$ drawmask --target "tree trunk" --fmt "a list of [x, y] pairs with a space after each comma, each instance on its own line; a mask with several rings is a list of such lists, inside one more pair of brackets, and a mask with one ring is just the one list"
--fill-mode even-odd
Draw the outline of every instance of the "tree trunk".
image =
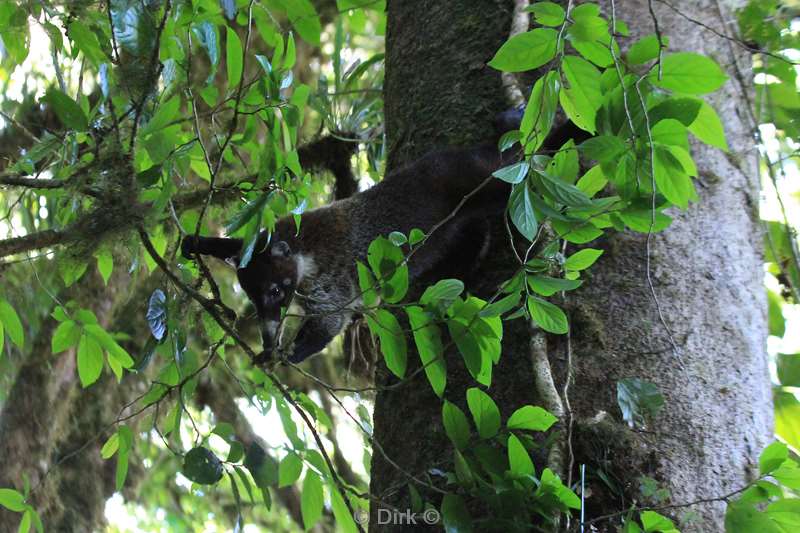
[[[762, 279], [761, 239], [758, 222], [758, 177], [746, 87], [737, 81], [736, 68], [749, 74], [745, 54], [662, 4], [654, 3], [661, 32], [672, 37], [671, 49], [700, 52], [714, 57], [731, 75], [731, 81], [710, 100], [722, 118], [731, 149], [729, 154], [699, 145], [693, 147], [700, 174], [697, 182], [700, 201], [683, 213], [671, 212], [675, 219], [670, 229], [650, 237], [649, 260], [653, 291], [648, 283], [647, 234], [617, 233], [592, 245], [606, 252], [589, 272], [583, 287], [563, 302], [571, 317], [571, 337], [548, 337], [547, 349], [559, 392], [563, 390], [569, 360], [572, 376], [564, 427], [573, 421], [571, 482], [579, 481], [579, 465], [586, 464], [585, 500], [587, 519], [654, 502], [641, 496], [641, 477], [653, 478], [670, 491], [669, 503], [678, 504], [721, 496], [741, 487], [757, 473], [757, 456], [771, 435], [771, 400], [766, 358], [766, 309]], [[438, 146], [469, 143], [486, 137], [492, 115], [505, 106], [499, 73], [484, 65], [509, 34], [511, 1], [461, 0], [421, 7], [415, 2], [388, 1], [386, 80], [386, 124], [391, 169]], [[408, 509], [410, 475], [423, 479], [430, 468], [448, 469], [452, 453], [441, 424], [441, 405], [422, 376], [397, 389], [378, 392], [374, 416], [375, 437], [385, 453], [373, 452], [371, 493], [387, 505]], [[503, 355], [495, 370], [490, 393], [505, 417], [522, 404], [537, 403], [529, 345], [531, 337], [521, 320], [504, 323]], [[616, 398], [616, 381], [634, 376], [655, 383], [667, 402], [648, 431], [631, 430], [622, 422]], [[676, 518], [694, 519], [681, 521], [685, 531], [723, 531], [724, 502], [715, 502], [665, 512]], [[513, 262], [501, 231], [476, 278], [485, 280], [471, 288], [478, 293], [505, 277]], [[730, 31], [715, 2], [672, 1], [678, 12], [721, 31]], [[617, 14], [639, 36], [653, 32], [647, 0], [617, 2]], [[475, 385], [457, 354], [448, 354], [448, 399], [464, 408], [464, 388]], [[377, 504], [372, 504], [371, 531], [401, 531], [403, 526], [378, 525]], [[598, 530], [615, 530], [619, 517], [595, 522]], [[437, 504], [437, 494], [417, 484], [424, 496]], [[392, 382], [386, 371], [379, 373], [379, 386]], [[667, 326], [678, 349], [673, 350]]]

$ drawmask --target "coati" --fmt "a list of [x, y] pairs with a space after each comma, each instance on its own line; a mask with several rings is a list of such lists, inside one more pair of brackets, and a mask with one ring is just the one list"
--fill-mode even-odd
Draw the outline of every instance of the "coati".
[[[450, 148], [430, 153], [412, 163], [387, 174], [381, 182], [366, 191], [305, 213], [299, 234], [291, 217], [279, 219], [271, 236], [263, 233], [255, 254], [245, 268], [236, 269], [239, 283], [256, 308], [261, 328], [264, 352], [261, 357], [268, 361], [276, 349], [295, 364], [322, 350], [350, 321], [359, 304], [359, 290], [355, 261], [366, 262], [367, 247], [376, 237], [398, 231], [408, 234], [413, 227], [427, 231], [450, 215], [464, 197], [481, 185], [495, 170], [513, 162], [517, 158], [508, 151], [501, 155], [496, 142], [501, 134], [518, 128], [523, 110], [513, 109], [495, 118], [495, 142], [469, 148]], [[409, 262], [409, 275], [411, 283], [432, 270], [469, 236], [470, 227], [491, 212], [500, 213], [508, 201], [509, 185], [499, 180], [491, 180], [479, 193], [470, 198], [454, 217], [437, 230]], [[243, 244], [240, 238], [187, 237], [182, 244], [182, 252], [187, 258], [197, 254], [210, 255], [236, 264]], [[281, 309], [291, 302], [297, 303], [304, 319], [292, 345], [287, 346], [279, 331]]]

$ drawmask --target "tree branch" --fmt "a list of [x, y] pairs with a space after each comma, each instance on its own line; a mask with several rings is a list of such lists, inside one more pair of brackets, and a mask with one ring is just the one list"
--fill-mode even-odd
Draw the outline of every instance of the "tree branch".
[[68, 230], [60, 230], [50, 229], [26, 235], [25, 236], [12, 238], [0, 241], [0, 257], [21, 253], [56, 245], [61, 244], [73, 237]]
[[12, 186], [25, 187], [35, 189], [53, 189], [64, 188], [65, 182], [61, 180], [38, 178], [32, 178], [10, 175], [12, 176], [4, 176], [0, 177], [0, 186]]

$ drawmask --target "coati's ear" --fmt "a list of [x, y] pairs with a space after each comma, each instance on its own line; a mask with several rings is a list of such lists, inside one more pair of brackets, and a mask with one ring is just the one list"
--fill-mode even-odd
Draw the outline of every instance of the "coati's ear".
[[291, 255], [291, 249], [286, 241], [277, 241], [272, 245], [271, 250], [271, 255], [281, 257], [287, 257]]
[[184, 257], [190, 258], [197, 254], [213, 256], [223, 260], [237, 262], [241, 251], [243, 241], [241, 239], [208, 237], [199, 237], [189, 236], [183, 239], [181, 246], [181, 250]]

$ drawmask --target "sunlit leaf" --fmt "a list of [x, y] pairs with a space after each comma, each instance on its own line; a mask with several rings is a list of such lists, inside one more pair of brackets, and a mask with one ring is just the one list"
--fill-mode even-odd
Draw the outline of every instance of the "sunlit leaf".
[[512, 37], [502, 45], [488, 65], [498, 70], [509, 72], [519, 72], [533, 69], [542, 66], [555, 57], [558, 34], [555, 30], [548, 28], [538, 28], [533, 30], [516, 35]]
[[661, 79], [658, 78], [658, 72], [651, 73], [649, 78], [652, 83], [660, 87], [681, 93], [696, 94], [703, 94], [716, 91], [727, 81], [728, 77], [722, 70], [717, 63], [708, 57], [697, 53], [686, 52], [667, 54], [663, 57], [661, 68]]

